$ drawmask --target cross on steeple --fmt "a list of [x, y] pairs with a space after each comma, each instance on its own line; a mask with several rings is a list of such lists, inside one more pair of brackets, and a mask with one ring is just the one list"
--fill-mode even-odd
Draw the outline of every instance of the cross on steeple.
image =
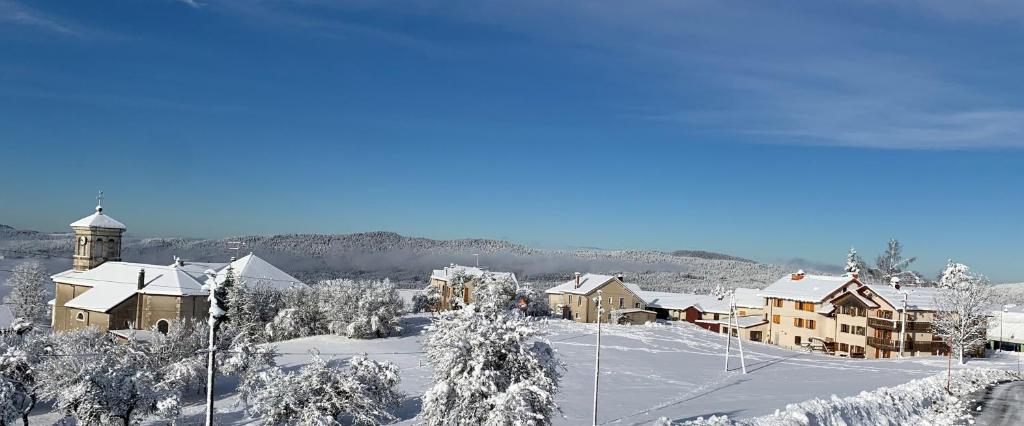
[[97, 201], [96, 211], [101, 213], [102, 209], [102, 201], [104, 197], [103, 196], [103, 192], [101, 189], [96, 197]]

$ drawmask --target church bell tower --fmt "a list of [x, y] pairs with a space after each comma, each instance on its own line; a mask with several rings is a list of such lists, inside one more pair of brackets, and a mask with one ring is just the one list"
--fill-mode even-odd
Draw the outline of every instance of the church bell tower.
[[121, 261], [121, 253], [122, 235], [126, 228], [124, 224], [104, 214], [102, 204], [102, 190], [97, 197], [97, 203], [94, 213], [70, 224], [74, 232], [75, 239], [74, 244], [73, 269], [77, 271], [83, 271], [91, 269], [107, 261]]

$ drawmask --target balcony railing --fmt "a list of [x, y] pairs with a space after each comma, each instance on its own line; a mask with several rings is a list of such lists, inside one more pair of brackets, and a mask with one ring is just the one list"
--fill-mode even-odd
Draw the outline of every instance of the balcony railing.
[[[893, 352], [899, 352], [899, 341], [872, 337], [867, 337], [867, 345], [876, 348]], [[925, 341], [908, 341], [905, 342], [903, 350], [906, 352], [931, 352], [933, 347], [933, 342]]]
[[[898, 320], [890, 320], [882, 318], [869, 317], [867, 321], [867, 325], [872, 328], [880, 330], [895, 331], [900, 331], [901, 322]], [[906, 332], [931, 332], [931, 322], [911, 321], [906, 321]]]

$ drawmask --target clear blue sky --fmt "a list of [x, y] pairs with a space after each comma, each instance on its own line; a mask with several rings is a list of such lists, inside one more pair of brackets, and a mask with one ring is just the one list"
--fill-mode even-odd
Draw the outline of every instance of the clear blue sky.
[[87, 2], [0, 0], [0, 222], [27, 229], [58, 230], [91, 211], [97, 189], [107, 192], [107, 211], [137, 235], [205, 237], [296, 232], [345, 233], [380, 229], [436, 238], [492, 237], [539, 246], [715, 250], [768, 261], [798, 258], [838, 265], [852, 244], [871, 261], [891, 236], [900, 238], [923, 272], [933, 274], [951, 257], [999, 281], [1024, 281], [1021, 212], [1024, 202], [1024, 7], [1002, 2], [786, 2], [768, 8], [763, 2], [675, 1], [392, 1], [284, 1], [146, 0]]

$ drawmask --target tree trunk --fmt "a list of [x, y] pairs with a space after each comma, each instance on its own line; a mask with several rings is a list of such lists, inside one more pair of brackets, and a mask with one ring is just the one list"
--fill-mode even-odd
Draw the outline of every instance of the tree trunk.
[[962, 346], [958, 348], [958, 351], [959, 361], [961, 365], [965, 364], [964, 351], [965, 351], [963, 347]]

